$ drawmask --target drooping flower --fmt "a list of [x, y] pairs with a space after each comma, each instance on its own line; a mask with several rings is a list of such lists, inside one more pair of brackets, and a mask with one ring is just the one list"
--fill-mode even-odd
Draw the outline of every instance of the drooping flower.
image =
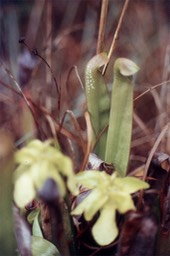
[[103, 171], [101, 172], [92, 170], [94, 171], [85, 171], [80, 173], [76, 175], [77, 182], [84, 187], [91, 191], [77, 207], [72, 211], [72, 215], [79, 215], [84, 214], [86, 221], [90, 221], [98, 211], [99, 212], [99, 216], [92, 229], [92, 234], [95, 240], [98, 244], [102, 246], [107, 245], [114, 241], [118, 234], [118, 229], [116, 223], [116, 209], [119, 213], [123, 214], [130, 210], [136, 209], [130, 194], [136, 192], [141, 189], [145, 189], [150, 186], [145, 182], [133, 177], [126, 177], [122, 178], [116, 176], [116, 173], [109, 175]]
[[56, 183], [59, 189], [61, 196], [64, 197], [66, 192], [66, 188], [65, 183], [63, 178], [66, 178], [67, 182], [67, 186], [70, 191], [75, 195], [77, 193], [77, 189], [75, 181], [75, 177], [74, 173], [71, 159], [63, 154], [60, 149], [53, 145], [53, 141], [49, 140], [42, 142], [39, 140], [32, 140], [27, 146], [16, 152], [15, 157], [15, 161], [18, 166], [14, 174], [14, 181], [15, 179], [14, 188], [14, 199], [18, 206], [22, 208], [23, 207], [36, 197], [36, 194], [39, 189], [41, 189], [47, 179], [52, 178]]

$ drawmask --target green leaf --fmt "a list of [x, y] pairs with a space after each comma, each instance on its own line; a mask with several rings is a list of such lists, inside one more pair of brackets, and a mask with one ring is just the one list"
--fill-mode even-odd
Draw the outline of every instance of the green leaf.
[[115, 63], [115, 72], [120, 72], [123, 76], [127, 77], [132, 75], [136, 73], [139, 69], [139, 67], [132, 61], [128, 59], [124, 58], [118, 58]]
[[42, 237], [43, 239], [43, 236], [39, 221], [38, 216], [37, 214], [36, 217], [33, 223], [32, 230], [33, 237], [34, 236]]
[[44, 238], [43, 237], [43, 236], [39, 221], [40, 210], [38, 209], [37, 211], [37, 209], [33, 211], [28, 215], [27, 220], [28, 220], [31, 225], [32, 223], [32, 232], [33, 236], [36, 236]]
[[[97, 137], [103, 129], [104, 128], [108, 125], [109, 114], [110, 108], [110, 100], [107, 88], [103, 77], [101, 72], [100, 71], [101, 67], [105, 64], [107, 60], [107, 56], [104, 52], [93, 57], [88, 63], [86, 67], [85, 78], [85, 86], [87, 102], [88, 112], [89, 110], [92, 125], [93, 129], [93, 147], [95, 143], [97, 138]], [[95, 149], [95, 153], [99, 155], [103, 160], [104, 157], [106, 140], [107, 132], [105, 132], [99, 140]]]
[[9, 132], [5, 132], [5, 130], [1, 128], [0, 133], [0, 255], [4, 256], [15, 255], [16, 255], [16, 243], [14, 231], [14, 222], [12, 210], [13, 204], [13, 186], [12, 177], [14, 168], [13, 153], [13, 138], [11, 137]]
[[39, 215], [40, 211], [39, 209], [36, 209], [32, 211], [28, 214], [27, 219], [30, 224], [34, 224], [33, 223], [37, 215]]
[[32, 256], [60, 256], [60, 254], [58, 250], [53, 244], [46, 240], [40, 237], [34, 236], [32, 236]]
[[131, 75], [135, 74], [139, 69], [135, 63], [130, 60], [124, 58], [120, 58], [116, 60], [114, 67], [114, 80], [112, 92], [111, 103], [111, 108], [110, 113], [108, 133], [106, 147], [105, 157], [105, 161], [109, 163], [113, 163], [120, 175], [125, 176], [127, 169], [129, 158], [131, 140], [132, 128], [133, 101], [133, 85]]

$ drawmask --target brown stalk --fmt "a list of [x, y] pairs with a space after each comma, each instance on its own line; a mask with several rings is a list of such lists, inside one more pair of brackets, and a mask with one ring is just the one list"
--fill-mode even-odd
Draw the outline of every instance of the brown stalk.
[[167, 84], [170, 83], [170, 79], [166, 81], [165, 81], [150, 87], [142, 93], [136, 97], [134, 98], [134, 102], [135, 101], [142, 97], [149, 92], [154, 89], [165, 84], [165, 85], [169, 85]]
[[80, 171], [85, 169], [85, 167], [87, 163], [89, 156], [90, 153], [92, 148], [92, 144], [93, 132], [90, 119], [90, 116], [88, 112], [85, 112], [85, 116], [87, 131], [87, 144], [86, 153], [84, 157], [83, 162], [81, 166]]
[[35, 0], [33, 5], [29, 20], [28, 27], [26, 35], [26, 40], [31, 49], [35, 46], [36, 37], [38, 33], [38, 31], [41, 21], [42, 16], [45, 3], [45, 0], [40, 0], [42, 1]]
[[[51, 68], [52, 66], [52, 2], [50, 1], [46, 1], [46, 40], [45, 40], [47, 45], [45, 50], [45, 54], [47, 62]], [[52, 75], [50, 71], [49, 73], [49, 69], [46, 65], [46, 78], [47, 90], [48, 92], [52, 91]], [[52, 98], [47, 94], [45, 102], [46, 107], [51, 113], [52, 103]]]
[[98, 36], [97, 47], [96, 54], [100, 54], [101, 53], [103, 49], [102, 49], [103, 47], [104, 37], [106, 22], [107, 15], [108, 9], [108, 0], [102, 0], [101, 14], [100, 18], [99, 31]]
[[[45, 51], [46, 59], [46, 60], [50, 67], [52, 67], [52, 34], [51, 36], [52, 28], [52, 24], [51, 20], [52, 12], [52, 3], [51, 1], [47, 1], [46, 4], [47, 5], [46, 8], [47, 8], [46, 13], [46, 30], [47, 46]], [[52, 81], [52, 77], [50, 72], [49, 71], [48, 67], [46, 65], [46, 79], [47, 85], [51, 85]]]
[[84, 140], [81, 132], [81, 129], [77, 120], [74, 114], [71, 110], [67, 110], [64, 115], [62, 119], [61, 124], [59, 130], [60, 132], [60, 130], [63, 126], [64, 121], [66, 117], [66, 115], [69, 115], [70, 116], [75, 129], [79, 137], [82, 150], [83, 150], [83, 154], [84, 153], [86, 152]]
[[150, 164], [155, 152], [157, 149], [161, 141], [164, 137], [165, 135], [168, 131], [170, 126], [170, 122], [166, 124], [156, 140], [152, 148], [146, 163], [143, 177], [143, 180], [145, 180], [147, 176], [147, 174]]
[[69, 69], [67, 77], [66, 84], [67, 91], [68, 91], [69, 85], [69, 79], [72, 72], [75, 71], [76, 76], [82, 89], [83, 90], [84, 90], [84, 86], [82, 81], [80, 77], [78, 69], [76, 65], [73, 66]]
[[105, 64], [103, 69], [102, 71], [102, 75], [104, 75], [106, 71], [107, 68], [112, 56], [113, 52], [115, 48], [116, 40], [117, 42], [119, 32], [123, 21], [124, 16], [128, 6], [129, 0], [125, 0], [125, 2], [121, 13], [117, 27], [114, 35], [113, 38], [110, 49], [109, 48], [108, 58], [106, 64]]
[[[159, 120], [158, 121], [158, 125], [160, 130], [162, 130], [163, 126], [167, 123], [170, 115], [170, 103], [169, 99], [170, 95], [169, 88], [165, 85], [167, 85], [166, 83], [161, 87], [160, 94], [160, 100], [162, 108], [162, 112], [166, 112], [166, 114], [165, 118], [161, 116]], [[170, 34], [168, 37], [167, 46], [165, 52], [164, 63], [163, 67], [163, 71], [162, 80], [164, 81], [169, 79], [170, 77]], [[169, 150], [169, 146], [170, 142], [168, 137], [168, 139], [162, 143], [162, 150], [165, 151]]]
[[35, 103], [29, 99], [30, 102], [35, 109], [35, 113], [37, 110], [37, 113], [42, 114], [43, 112], [44, 116], [50, 116], [53, 121], [54, 121], [54, 125], [56, 130], [56, 132], [61, 132], [61, 134], [71, 139], [76, 141], [76, 142], [80, 144], [78, 136], [75, 135], [63, 127], [61, 129], [61, 125], [58, 123], [56, 121], [51, 114], [52, 113], [49, 113], [47, 109], [45, 107], [41, 106], [39, 106]]
[[[31, 107], [28, 100], [27, 99], [27, 98], [23, 92], [20, 86], [9, 69], [1, 62], [0, 65], [1, 63], [1, 65], [4, 69], [15, 85], [18, 90], [20, 94], [23, 98], [25, 102], [29, 109], [31, 109]], [[2, 84], [8, 87], [8, 85], [7, 85], [4, 83]]]
[[13, 88], [12, 87], [1, 80], [0, 79], [0, 84], [6, 88], [19, 95], [22, 96], [20, 92], [17, 90]]
[[146, 143], [153, 144], [153, 143], [155, 139], [155, 135], [146, 135], [148, 136], [144, 136], [140, 138], [134, 139], [131, 144], [131, 149], [137, 147], [138, 147]]
[[134, 112], [133, 113], [133, 118], [134, 120], [141, 129], [145, 134], [146, 135], [148, 135], [146, 136], [150, 135], [150, 131], [145, 124], [141, 118]]

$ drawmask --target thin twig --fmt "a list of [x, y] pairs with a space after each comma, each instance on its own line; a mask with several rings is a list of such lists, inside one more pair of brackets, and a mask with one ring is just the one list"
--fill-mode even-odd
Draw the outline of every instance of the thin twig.
[[[9, 76], [12, 80], [16, 87], [19, 92], [19, 93], [23, 98], [25, 102], [33, 117], [38, 130], [39, 131], [42, 138], [46, 138], [46, 136], [42, 129], [39, 125], [39, 122], [33, 107], [28, 97], [26, 97], [26, 96], [22, 90], [19, 84], [16, 80], [15, 78], [9, 69], [1, 62], [0, 63], [2, 67], [3, 65], [3, 67]], [[15, 92], [17, 93], [16, 89]]]
[[128, 6], [129, 0], [125, 0], [125, 1], [120, 17], [115, 33], [113, 37], [113, 41], [112, 41], [110, 49], [108, 54], [108, 58], [106, 64], [104, 66], [102, 73], [102, 75], [104, 75], [106, 71], [108, 65], [111, 59], [111, 57], [115, 48], [115, 45], [118, 38], [118, 36], [122, 23], [126, 10]]
[[76, 65], [75, 65], [73, 66], [72, 66], [68, 72], [68, 74], [66, 83], [67, 89], [68, 91], [68, 81], [71, 74], [74, 69], [77, 78], [83, 91], [84, 91], [84, 86], [82, 81], [80, 77], [78, 69]]
[[[163, 70], [162, 80], [164, 81], [169, 79], [170, 77], [170, 31], [169, 29], [169, 33], [167, 45], [165, 53], [164, 61]], [[170, 110], [169, 109], [169, 92], [168, 88], [165, 83], [165, 85], [161, 87], [160, 95], [160, 99], [163, 110], [163, 111], [167, 111], [167, 114]], [[161, 128], [162, 128], [167, 121], [168, 117], [169, 119], [168, 114], [167, 117], [167, 118], [163, 120], [161, 118], [158, 123], [160, 129]], [[166, 149], [166, 143], [164, 143], [164, 149]]]
[[21, 96], [22, 96], [21, 92], [13, 88], [12, 87], [1, 80], [0, 79], [0, 84], [6, 88], [10, 90], [16, 94], [20, 95]]
[[40, 59], [44, 60], [43, 61], [49, 69], [50, 71], [55, 84], [58, 98], [57, 102], [58, 114], [58, 119], [60, 119], [60, 113], [61, 101], [60, 103], [61, 97], [61, 91], [56, 79], [56, 78], [51, 67], [45, 59], [38, 53], [37, 49], [33, 50], [32, 52], [36, 57], [37, 55]]
[[90, 153], [92, 148], [92, 139], [93, 135], [92, 137], [93, 132], [90, 120], [90, 116], [88, 112], [85, 112], [85, 117], [87, 129], [87, 146], [86, 153], [84, 157], [83, 162], [81, 166], [80, 171], [83, 170], [84, 170], [85, 167], [87, 163], [89, 156]]
[[137, 147], [138, 147], [145, 144], [146, 143], [152, 144], [152, 146], [155, 139], [155, 134], [153, 135], [149, 135], [138, 138], [132, 141], [131, 145], [131, 149]]
[[168, 80], [163, 82], [162, 82], [153, 86], [149, 88], [145, 91], [139, 95], [135, 98], [134, 99], [135, 102], [137, 100], [146, 94], [147, 93], [156, 88], [165, 84], [168, 85], [166, 84], [170, 82], [170, 80]]
[[57, 137], [56, 132], [54, 121], [51, 117], [52, 116], [46, 115], [44, 116], [46, 117], [48, 124], [49, 122], [49, 124], [51, 131], [52, 134], [55, 140], [57, 141]]
[[38, 53], [37, 49], [33, 49], [35, 50], [32, 50], [32, 53], [36, 56], [38, 56], [41, 60], [42, 58], [42, 60], [46, 65], [49, 69], [50, 71], [56, 86], [56, 89], [59, 96], [59, 90], [56, 78], [55, 77], [53, 71], [51, 67], [45, 59]]
[[100, 18], [99, 31], [98, 35], [97, 48], [96, 54], [98, 54], [102, 52], [103, 45], [104, 39], [105, 30], [106, 22], [108, 7], [108, 0], [102, 0], [101, 14]]
[[[11, 78], [20, 94], [20, 96], [21, 94], [25, 102], [29, 109], [31, 109], [31, 107], [29, 101], [28, 102], [27, 98], [23, 92], [20, 86], [11, 72], [2, 62], [0, 63], [3, 68], [4, 68], [6, 72], [9, 76]], [[8, 85], [5, 85], [5, 83], [2, 84], [6, 86]]]
[[78, 136], [74, 135], [71, 131], [69, 131], [63, 127], [61, 129], [61, 125], [57, 122], [56, 121], [54, 117], [53, 117], [51, 113], [49, 113], [47, 109], [42, 106], [37, 105], [36, 103], [30, 100], [29, 100], [32, 105], [36, 110], [36, 111], [40, 111], [39, 112], [42, 116], [42, 112], [45, 115], [50, 116], [54, 122], [55, 128], [57, 132], [61, 132], [61, 134], [75, 141], [80, 144], [80, 142]]
[[146, 135], [148, 135], [146, 136], [150, 135], [150, 131], [147, 127], [143, 121], [135, 112], [134, 110], [133, 114], [133, 118], [134, 120], [140, 128], [145, 134]]
[[44, 0], [40, 0], [42, 1], [34, 1], [33, 4], [29, 19], [28, 25], [27, 28], [26, 36], [26, 40], [32, 49], [35, 45], [35, 43], [37, 35], [39, 32], [39, 28], [42, 21], [42, 17], [44, 9], [45, 3], [46, 1]]
[[143, 177], [143, 180], [145, 180], [147, 176], [147, 174], [150, 164], [155, 152], [156, 151], [158, 146], [159, 146], [159, 144], [167, 132], [170, 126], [170, 122], [166, 124], [156, 140], [150, 153], [146, 163]]
[[71, 110], [67, 110], [64, 114], [64, 115], [61, 121], [59, 132], [60, 132], [60, 131], [63, 126], [64, 120], [65, 122], [66, 115], [69, 115], [70, 116], [75, 129], [77, 133], [80, 140], [81, 147], [83, 151], [84, 155], [86, 151], [85, 146], [85, 144], [82, 134], [80, 126], [74, 114]]
[[27, 43], [26, 44], [25, 39], [21, 39], [20, 38], [19, 43], [21, 43], [26, 46], [29, 51], [34, 55], [40, 58], [46, 65], [49, 69], [51, 73], [52, 77], [54, 81], [54, 85], [55, 84], [58, 97], [58, 107], [57, 105], [58, 109], [58, 120], [60, 117], [60, 105], [61, 91], [59, 86], [57, 82], [57, 80], [50, 65], [48, 63], [39, 53], [37, 49], [31, 50], [31, 49]]
[[[46, 38], [47, 46], [45, 52], [47, 62], [51, 68], [52, 66], [52, 20], [51, 22], [52, 16], [52, 3], [51, 1], [47, 1], [46, 4], [46, 17]], [[46, 66], [46, 81], [48, 86], [50, 86], [52, 82], [52, 78], [51, 71], [49, 74], [49, 68], [50, 67]]]

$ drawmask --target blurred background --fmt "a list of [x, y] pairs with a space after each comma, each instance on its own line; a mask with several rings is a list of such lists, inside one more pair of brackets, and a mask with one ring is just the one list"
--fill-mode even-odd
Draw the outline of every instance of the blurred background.
[[[60, 117], [62, 118], [66, 110], [72, 110], [79, 123], [83, 133], [86, 128], [83, 117], [86, 109], [86, 102], [83, 88], [84, 80], [84, 70], [89, 59], [96, 53], [96, 49], [100, 16], [101, 0], [4, 0], [0, 0], [0, 128], [12, 133], [17, 146], [22, 144], [27, 137], [34, 136], [35, 128], [30, 116], [30, 112], [27, 107], [22, 101], [22, 97], [16, 93], [18, 83], [25, 94], [36, 104], [44, 108], [57, 120], [58, 111], [57, 106], [57, 94], [56, 85], [61, 89], [60, 104]], [[135, 86], [134, 99], [150, 87], [163, 83], [134, 101], [134, 123], [131, 154], [131, 161], [130, 170], [145, 162], [148, 155], [153, 146], [154, 142], [164, 127], [169, 122], [170, 114], [170, 83], [165, 81], [170, 80], [170, 2], [166, 0], [130, 0], [119, 34], [111, 62], [106, 73], [107, 84], [112, 84], [113, 78], [113, 63], [117, 57], [127, 57], [136, 62], [140, 69], [135, 78]], [[108, 52], [119, 20], [124, 0], [110, 0], [109, 4], [103, 51]], [[167, 134], [158, 149], [170, 155], [170, 135]], [[48, 129], [42, 125], [45, 133], [50, 136]], [[27, 44], [19, 43], [19, 40]]]

